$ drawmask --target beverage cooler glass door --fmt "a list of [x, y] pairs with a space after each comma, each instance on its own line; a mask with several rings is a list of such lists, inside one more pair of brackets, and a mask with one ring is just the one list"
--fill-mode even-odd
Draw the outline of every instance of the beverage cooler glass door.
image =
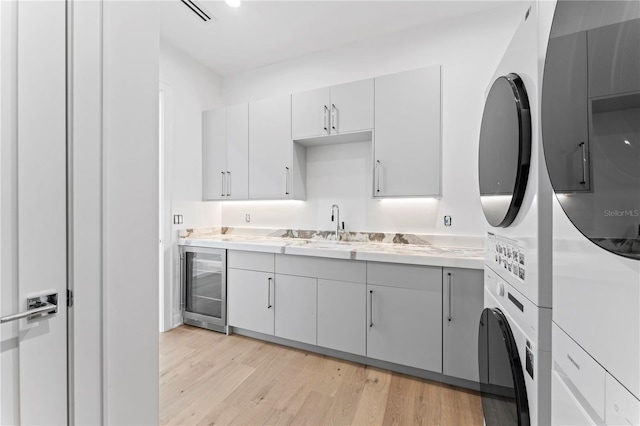
[[184, 253], [185, 268], [184, 273], [184, 300], [183, 317], [185, 323], [220, 331], [226, 331], [226, 254], [225, 250], [220, 250], [200, 248], [185, 248]]

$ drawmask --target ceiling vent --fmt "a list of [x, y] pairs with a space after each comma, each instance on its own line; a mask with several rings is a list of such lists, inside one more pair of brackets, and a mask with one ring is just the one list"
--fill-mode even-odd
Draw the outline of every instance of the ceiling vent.
[[202, 6], [193, 0], [180, 0], [185, 6], [201, 20], [206, 23], [215, 21], [217, 19], [213, 15]]

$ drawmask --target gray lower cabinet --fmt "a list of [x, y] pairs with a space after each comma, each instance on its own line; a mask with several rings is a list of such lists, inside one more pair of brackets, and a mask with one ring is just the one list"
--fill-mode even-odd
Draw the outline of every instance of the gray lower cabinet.
[[270, 335], [274, 335], [274, 284], [275, 280], [274, 267], [274, 255], [267, 253], [227, 250], [227, 293], [228, 325]]
[[274, 332], [275, 336], [314, 345], [316, 344], [316, 320], [317, 298], [317, 280], [314, 278], [275, 274], [275, 298], [274, 302], [275, 316], [275, 327]]
[[317, 345], [324, 347], [349, 353], [366, 356], [366, 287], [365, 283], [359, 283], [318, 279], [318, 299]]
[[443, 275], [443, 373], [446, 375], [478, 382], [478, 357], [477, 353], [478, 329], [478, 324], [484, 305], [483, 299], [484, 295], [483, 270], [478, 270], [451, 268], [443, 268]]
[[436, 372], [442, 372], [442, 284], [442, 268], [378, 263], [367, 263], [367, 357]]
[[270, 335], [274, 335], [274, 313], [273, 292], [274, 274], [267, 272], [236, 269], [229, 268], [227, 272], [227, 280], [229, 325]]
[[227, 256], [228, 317], [230, 326], [330, 349], [439, 373], [478, 382], [477, 349], [478, 321], [483, 308], [483, 270], [476, 270], [341, 260], [229, 250]]

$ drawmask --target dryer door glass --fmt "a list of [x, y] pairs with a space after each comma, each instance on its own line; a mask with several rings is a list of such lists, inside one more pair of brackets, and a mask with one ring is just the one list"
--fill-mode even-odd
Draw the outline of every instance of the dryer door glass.
[[493, 227], [508, 227], [516, 217], [525, 193], [530, 162], [531, 140], [531, 124], [528, 98], [522, 80], [515, 74], [508, 74], [495, 80], [487, 97], [482, 119], [479, 147], [479, 187], [482, 207], [487, 220]]
[[625, 257], [640, 259], [640, 1], [567, 1], [561, 0], [557, 4], [548, 45], [543, 79], [542, 102], [542, 130], [544, 154], [550, 178], [558, 200], [570, 220], [590, 240], [605, 249]]
[[528, 402], [522, 366], [513, 334], [506, 318], [499, 309], [485, 308], [482, 314], [479, 327], [478, 354], [480, 381], [480, 386], [485, 424], [489, 426], [508, 425], [528, 426], [530, 422]]

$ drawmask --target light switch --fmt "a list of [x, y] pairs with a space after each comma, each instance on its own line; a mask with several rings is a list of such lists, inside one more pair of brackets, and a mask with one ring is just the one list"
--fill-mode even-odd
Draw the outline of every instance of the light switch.
[[451, 216], [447, 215], [445, 215], [444, 218], [444, 225], [448, 227], [452, 225], [452, 220]]

